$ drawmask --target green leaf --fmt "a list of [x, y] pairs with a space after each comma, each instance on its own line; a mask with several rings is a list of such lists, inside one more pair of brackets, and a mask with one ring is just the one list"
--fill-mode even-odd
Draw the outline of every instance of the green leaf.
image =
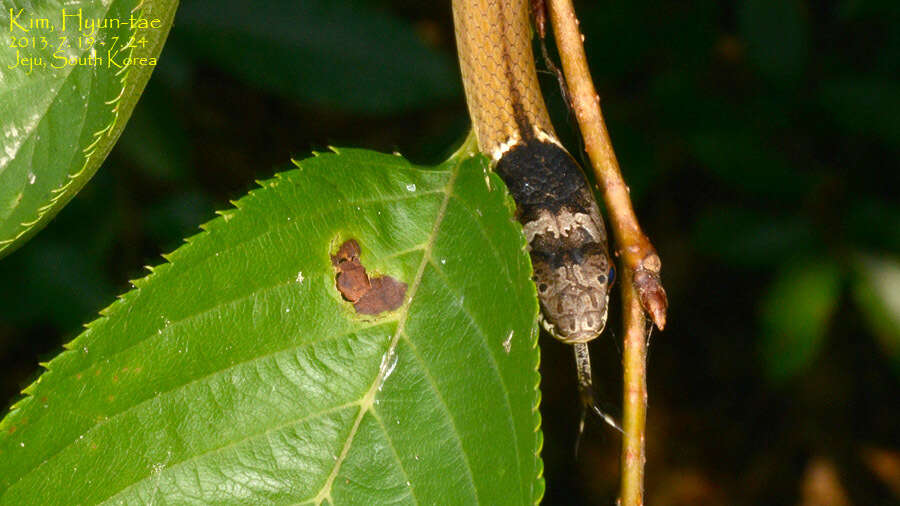
[[897, 370], [900, 371], [900, 260], [894, 257], [860, 254], [855, 257], [854, 265], [856, 277], [853, 284], [854, 297], [871, 331], [880, 341], [885, 352], [891, 359]]
[[446, 56], [428, 46], [412, 27], [364, 2], [324, 0], [268, 0], [264, 2], [250, 2], [243, 0], [220, 0], [212, 10], [206, 2], [184, 2], [174, 37], [181, 48], [262, 89], [290, 98], [334, 109], [375, 114], [394, 114], [456, 96], [461, 92], [455, 66]]
[[900, 144], [900, 119], [893, 111], [900, 109], [900, 85], [893, 81], [870, 78], [854, 77], [830, 80], [822, 83], [819, 93], [819, 100], [822, 106], [838, 128], [848, 135], [855, 137], [871, 136], [894, 148]]
[[[49, 0], [35, 4], [3, 0], [0, 4], [0, 25], [9, 28], [0, 51], [0, 210], [0, 258], [11, 252], [44, 226], [90, 179], [115, 143], [152, 71], [169, 29], [177, 4], [177, 0], [115, 0], [107, 2]], [[133, 18], [148, 21], [147, 27], [129, 21]], [[101, 27], [92, 30], [88, 22]]]
[[736, 206], [715, 206], [703, 212], [695, 223], [693, 236], [696, 251], [714, 256], [730, 265], [745, 268], [768, 269], [787, 258], [813, 252], [820, 246], [809, 223], [802, 217], [771, 216], [765, 213]]
[[[214, 220], [110, 307], [59, 355], [0, 424], [0, 504], [145, 503], [293, 503], [325, 497], [335, 504], [532, 504], [542, 496], [538, 402], [537, 300], [521, 227], [511, 218], [512, 202], [496, 175], [485, 177], [486, 159], [457, 156], [433, 170], [414, 166], [400, 157], [357, 150], [343, 150], [297, 162], [298, 168], [268, 180]], [[409, 285], [402, 307], [376, 316], [361, 315], [337, 292], [331, 256], [350, 237], [361, 245], [360, 261], [370, 276], [390, 276]]]
[[762, 302], [762, 322], [763, 332], [761, 342], [764, 364], [768, 378], [775, 382], [783, 382], [799, 374], [814, 358], [826, 334], [830, 317], [837, 305], [841, 287], [841, 271], [835, 263], [829, 260], [816, 259], [796, 263], [785, 268], [778, 273]]

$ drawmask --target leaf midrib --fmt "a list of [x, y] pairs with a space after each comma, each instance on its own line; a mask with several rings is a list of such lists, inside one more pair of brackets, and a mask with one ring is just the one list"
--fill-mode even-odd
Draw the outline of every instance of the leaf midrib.
[[[394, 355], [401, 336], [405, 334], [405, 327], [408, 320], [410, 308], [421, 284], [425, 269], [431, 257], [435, 241], [447, 210], [460, 169], [465, 158], [461, 157], [456, 160], [445, 188], [445, 195], [423, 251], [422, 258], [415, 277], [409, 288], [409, 297], [399, 315], [397, 328], [386, 351], [384, 356]], [[331, 493], [333, 484], [345, 459], [346, 459], [362, 420], [366, 413], [373, 411], [374, 401], [378, 388], [385, 378], [385, 370], [381, 367], [372, 384], [367, 392], [363, 397], [364, 404], [353, 425], [341, 453], [336, 460], [332, 471], [323, 487], [309, 502], [319, 505], [325, 500], [332, 502]], [[461, 451], [474, 496], [477, 496], [474, 477], [471, 472], [471, 465], [466, 452]], [[454, 425], [454, 435], [462, 449], [462, 444], [458, 437], [459, 432], [456, 428], [452, 416], [449, 421]], [[401, 469], [406, 473], [401, 462], [397, 462]], [[438, 395], [445, 407], [447, 407], [442, 398]]]

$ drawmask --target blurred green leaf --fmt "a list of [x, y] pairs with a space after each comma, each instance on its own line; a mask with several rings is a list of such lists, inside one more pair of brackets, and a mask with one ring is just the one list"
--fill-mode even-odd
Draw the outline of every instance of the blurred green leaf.
[[21, 325], [38, 324], [68, 331], [75, 329], [85, 321], [85, 315], [95, 311], [101, 304], [109, 302], [113, 287], [104, 274], [101, 259], [68, 243], [52, 239], [44, 240], [43, 236], [34, 242], [36, 246], [28, 255], [15, 255], [0, 264], [0, 278], [4, 289], [0, 291], [0, 321], [9, 324]]
[[602, 61], [603, 73], [597, 78], [607, 79], [634, 71], [634, 61], [643, 61], [653, 45], [653, 41], [645, 32], [622, 30], [622, 26], [639, 26], [647, 19], [648, 7], [640, 2], [622, 1], [610, 1], [600, 4], [591, 2], [585, 3], [579, 13], [583, 31], [588, 37], [585, 42], [589, 48], [615, 48], [614, 51], [587, 52], [588, 56], [602, 57], [598, 62]]
[[379, 114], [392, 114], [456, 96], [461, 92], [455, 66], [444, 55], [429, 48], [410, 26], [387, 13], [358, 1], [308, 0], [271, 0], [264, 2], [249, 2], [242, 0], [221, 0], [212, 10], [203, 2], [184, 2], [176, 29], [176, 36], [184, 39], [180, 46], [245, 81], [261, 88], [290, 98], [340, 110]]
[[[0, 258], [11, 252], [44, 226], [90, 179], [116, 142], [153, 69], [153, 64], [127, 65], [125, 59], [156, 58], [163, 45], [177, 5], [176, 0], [114, 0], [110, 2], [68, 1], [53, 0], [23, 5], [4, 1], [0, 17], [0, 26], [9, 27], [11, 35], [0, 48], [0, 232]], [[79, 12], [84, 20], [128, 19], [132, 15], [148, 20], [161, 19], [160, 27], [132, 28], [130, 23], [99, 29], [93, 35], [71, 29], [75, 18], [67, 17], [69, 35], [59, 36], [63, 26], [63, 12]], [[28, 23], [42, 19], [47, 20], [47, 28], [37, 28]], [[20, 63], [29, 57], [39, 65], [32, 69]], [[127, 43], [133, 36], [136, 43], [127, 48]]]
[[771, 216], [741, 207], [713, 207], [700, 217], [695, 226], [694, 239], [697, 251], [715, 256], [726, 264], [748, 268], [768, 268], [783, 263], [786, 258], [794, 258], [811, 253], [816, 244], [815, 235], [809, 222], [798, 216], [788, 217]]
[[805, 193], [810, 184], [808, 175], [789, 164], [783, 155], [774, 150], [773, 146], [751, 132], [719, 130], [698, 134], [691, 137], [690, 142], [694, 154], [709, 173], [736, 189], [756, 194], [767, 198], [792, 197]]
[[900, 205], [895, 202], [887, 202], [870, 195], [862, 195], [849, 208], [847, 219], [847, 230], [852, 234], [854, 242], [870, 248], [888, 251], [900, 251]]
[[[400, 157], [359, 150], [343, 150], [298, 162], [298, 168], [267, 181], [214, 220], [111, 306], [60, 354], [0, 423], [0, 504], [157, 503], [288, 503], [323, 498], [334, 504], [534, 504], [542, 495], [538, 401], [537, 301], [522, 229], [511, 217], [513, 203], [494, 173], [485, 185], [486, 158], [457, 156], [434, 169], [413, 166]], [[356, 238], [370, 276], [389, 275], [409, 285], [402, 307], [374, 316], [359, 315], [338, 293], [330, 255], [348, 238]]]
[[896, 257], [859, 254], [854, 258], [855, 276], [853, 284], [853, 292], [857, 304], [873, 334], [879, 338], [884, 350], [893, 362], [895, 367], [900, 372], [900, 260]]
[[826, 259], [814, 259], [790, 265], [779, 271], [762, 300], [761, 322], [762, 326], [761, 347], [765, 372], [770, 380], [777, 383], [787, 381], [803, 371], [813, 360], [825, 337], [830, 317], [837, 305], [841, 290], [842, 273], [836, 262]]
[[196, 63], [191, 59], [191, 55], [183, 48], [179, 47], [173, 29], [173, 34], [167, 42], [160, 56], [160, 62], [155, 71], [153, 81], [158, 83], [175, 92], [186, 94], [190, 92], [196, 78]]
[[693, 133], [713, 131], [722, 128], [734, 129], [735, 117], [740, 117], [741, 112], [733, 103], [704, 90], [695, 73], [679, 68], [663, 72], [653, 77], [649, 93], [654, 118], [674, 133], [676, 137], [686, 137]]
[[163, 87], [150, 82], [141, 101], [135, 109], [127, 128], [123, 132], [117, 149], [118, 153], [132, 161], [146, 175], [153, 179], [164, 181], [177, 181], [184, 180], [189, 171], [189, 148], [187, 131], [177, 112], [178, 108], [173, 106], [175, 98]]
[[809, 50], [809, 33], [808, 20], [799, 0], [744, 0], [739, 9], [740, 33], [747, 46], [747, 53], [750, 59], [768, 79], [777, 83], [791, 84], [797, 82], [804, 73]]
[[[608, 0], [603, 2], [579, 2], [578, 11], [582, 32], [587, 35], [585, 42], [587, 55], [591, 60], [591, 67], [602, 71], [596, 72], [594, 78], [600, 80], [600, 89], [604, 80], [624, 78], [631, 82], [635, 75], [648, 71], [649, 67], [660, 61], [670, 62], [676, 55], [683, 58], [678, 69], [692, 73], [709, 62], [710, 51], [719, 33], [716, 21], [720, 8], [716, 1], [702, 0], [690, 2], [670, 2], [663, 5], [646, 2], [636, 2], [628, 0]], [[639, 67], [634, 64], [638, 61], [643, 62]]]
[[822, 83], [819, 95], [822, 106], [844, 133], [851, 136], [873, 136], [895, 149], [900, 149], [900, 115], [895, 111], [900, 111], [900, 83], [884, 80], [860, 78], [846, 78]]
[[840, 18], [851, 19], [866, 16], [880, 16], [889, 19], [900, 15], [900, 6], [895, 0], [841, 0], [837, 5], [836, 12]]
[[181, 239], [195, 229], [197, 223], [201, 223], [203, 219], [214, 212], [214, 202], [201, 191], [184, 190], [168, 196], [147, 208], [146, 219], [147, 235], [154, 245], [158, 245], [163, 250], [172, 250], [181, 243]]

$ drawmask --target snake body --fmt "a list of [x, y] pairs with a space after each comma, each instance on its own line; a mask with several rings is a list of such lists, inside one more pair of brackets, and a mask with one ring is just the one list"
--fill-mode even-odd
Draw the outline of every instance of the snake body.
[[581, 386], [590, 386], [589, 358], [583, 344], [597, 337], [605, 327], [611, 273], [606, 231], [597, 203], [581, 168], [557, 139], [539, 87], [532, 48], [532, 34], [528, 0], [452, 0], [458, 52], [468, 107], [480, 151], [491, 156], [493, 168], [504, 181], [517, 205], [517, 215], [528, 241], [542, 313], [542, 325], [557, 339], [575, 345]]

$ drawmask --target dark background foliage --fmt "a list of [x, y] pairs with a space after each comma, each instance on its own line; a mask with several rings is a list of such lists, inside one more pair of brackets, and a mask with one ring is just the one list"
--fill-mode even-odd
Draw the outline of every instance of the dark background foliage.
[[[892, 0], [828, 0], [657, 1], [601, 0], [577, 4], [609, 128], [641, 221], [661, 254], [671, 307], [667, 330], [653, 335], [650, 354], [647, 495], [649, 504], [900, 504], [900, 220], [898, 160], [900, 148], [900, 4]], [[268, 2], [184, 0], [159, 66], [120, 142], [95, 178], [44, 232], [0, 264], [0, 398], [11, 402], [38, 373], [36, 362], [50, 358], [136, 277], [221, 208], [295, 159], [334, 144], [400, 152], [421, 164], [441, 161], [469, 126], [456, 66], [449, 2], [282, 0]], [[546, 504], [614, 504], [620, 438], [597, 422], [590, 423], [578, 459], [573, 456], [577, 410], [571, 350], [543, 336], [542, 352]], [[603, 397], [615, 405], [621, 397], [618, 314], [612, 314], [610, 330], [593, 349]], [[574, 151], [579, 149], [552, 77], [543, 76], [558, 125]], [[815, 501], [817, 489], [832, 502]]]

